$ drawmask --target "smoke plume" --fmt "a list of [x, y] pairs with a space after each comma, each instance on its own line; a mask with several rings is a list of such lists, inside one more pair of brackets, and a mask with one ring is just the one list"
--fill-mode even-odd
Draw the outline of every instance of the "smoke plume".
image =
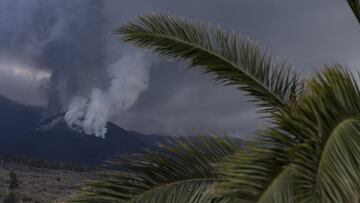
[[0, 0], [0, 7], [0, 94], [12, 99], [20, 103], [47, 107], [44, 116], [51, 116], [66, 112], [65, 119], [67, 124], [74, 129], [103, 138], [106, 133], [106, 124], [113, 116], [129, 109], [137, 100], [141, 92], [147, 89], [150, 63], [143, 54], [132, 52], [123, 49], [112, 32], [113, 28], [120, 23], [111, 21], [115, 11], [110, 15], [109, 10], [116, 1], [80, 0], [67, 1], [59, 0]]
[[150, 65], [149, 61], [145, 59], [144, 55], [140, 53], [133, 54], [124, 54], [117, 62], [110, 64], [107, 68], [107, 73], [110, 80], [111, 81], [109, 87], [104, 91], [98, 88], [93, 88], [89, 98], [81, 97], [78, 96], [73, 98], [65, 115], [65, 121], [73, 129], [89, 134], [104, 138], [107, 131], [106, 125], [113, 115], [122, 113], [131, 107], [137, 100], [142, 92], [147, 89], [149, 78], [149, 69]]

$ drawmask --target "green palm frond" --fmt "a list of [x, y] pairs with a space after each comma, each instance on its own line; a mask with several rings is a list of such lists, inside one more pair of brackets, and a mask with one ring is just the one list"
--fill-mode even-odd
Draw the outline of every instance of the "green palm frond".
[[224, 182], [220, 183], [218, 189], [222, 195], [234, 198], [245, 199], [254, 202], [325, 202], [357, 202], [360, 194], [360, 175], [357, 171], [360, 167], [360, 112], [360, 92], [355, 79], [350, 73], [340, 66], [327, 67], [327, 69], [308, 82], [308, 93], [300, 100], [298, 105], [289, 111], [284, 112], [279, 116], [280, 120], [276, 126], [255, 138], [254, 145], [248, 147], [244, 154], [232, 156], [225, 165], [223, 174]]
[[[358, 157], [360, 156], [360, 133], [359, 129], [360, 115], [360, 92], [356, 81], [352, 75], [340, 66], [336, 66], [326, 70], [309, 82], [309, 88], [311, 93], [305, 100], [304, 104], [306, 111], [310, 111], [316, 119], [310, 119], [313, 123], [313, 136], [304, 141], [295, 152], [294, 160], [297, 177], [295, 181], [297, 188], [297, 199], [302, 201], [325, 202], [357, 202], [360, 194], [359, 190], [360, 182], [358, 171], [360, 164]], [[306, 122], [307, 118], [302, 118]]]
[[350, 7], [353, 12], [353, 13], [357, 19], [360, 24], [360, 1], [358, 0], [347, 0], [348, 3]]
[[[292, 197], [290, 187], [292, 183], [288, 181], [291, 177], [290, 169], [289, 165], [290, 161], [288, 157], [290, 151], [288, 146], [284, 147], [284, 145], [280, 143], [278, 139], [268, 139], [261, 136], [257, 139], [250, 142], [248, 148], [243, 151], [238, 152], [232, 156], [223, 164], [222, 169], [223, 181], [217, 184], [216, 189], [220, 196], [224, 196], [241, 201], [255, 202], [272, 202], [285, 203]], [[266, 133], [273, 133], [276, 131], [270, 130]], [[274, 196], [278, 198], [276, 200]]]
[[92, 183], [84, 191], [74, 202], [89, 202], [93, 201], [104, 202], [139, 202], [143, 203], [172, 202], [208, 202], [220, 200], [212, 196], [212, 192], [208, 191], [216, 181], [220, 181], [217, 169], [217, 164], [224, 161], [227, 157], [240, 149], [240, 145], [239, 140], [225, 137], [205, 136], [185, 138], [173, 138], [169, 145], [165, 145], [161, 147], [160, 151], [149, 152], [141, 155], [136, 155], [119, 158], [111, 162], [112, 166], [117, 167], [123, 171], [110, 174], [103, 180]]
[[298, 96], [302, 89], [302, 81], [297, 74], [293, 72], [288, 64], [274, 64], [270, 55], [261, 52], [259, 47], [256, 43], [233, 32], [227, 32], [218, 27], [206, 26], [186, 20], [182, 18], [158, 15], [142, 16], [137, 23], [129, 23], [116, 30], [115, 33], [122, 35], [123, 41], [132, 43], [144, 48], [150, 49], [163, 56], [166, 56], [172, 59], [183, 59], [190, 63], [190, 67], [200, 67], [206, 73], [210, 73], [217, 82], [227, 85], [234, 85], [238, 88], [245, 91], [250, 95], [254, 97], [262, 111], [273, 112], [283, 108], [289, 107], [291, 103], [296, 102]]
[[258, 198], [258, 199], [257, 203], [290, 203], [294, 202], [294, 182], [293, 184], [294, 175], [292, 171], [292, 166], [288, 166], [280, 172], [272, 181], [268, 186], [265, 191], [263, 191], [261, 195]]
[[[338, 203], [359, 202], [360, 188], [360, 176], [359, 172], [360, 162], [360, 119], [349, 119], [341, 122], [333, 131], [323, 147], [321, 153], [315, 154], [314, 152], [312, 159], [305, 157], [299, 160], [297, 164], [298, 168], [296, 171], [299, 177], [296, 182], [299, 189], [297, 195], [298, 200], [312, 202], [329, 202]], [[309, 152], [309, 150], [314, 150], [308, 146], [300, 152]], [[303, 163], [306, 161], [311, 161], [311, 168], [305, 168], [310, 165]]]

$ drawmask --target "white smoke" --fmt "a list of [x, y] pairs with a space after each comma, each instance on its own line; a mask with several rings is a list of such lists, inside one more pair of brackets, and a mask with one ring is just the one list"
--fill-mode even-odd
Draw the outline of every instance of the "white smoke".
[[140, 53], [133, 54], [125, 54], [116, 62], [107, 66], [107, 72], [111, 82], [107, 90], [103, 91], [98, 88], [94, 88], [91, 93], [90, 98], [80, 97], [74, 97], [71, 102], [65, 115], [65, 120], [70, 128], [81, 131], [86, 134], [93, 135], [104, 138], [107, 131], [106, 125], [113, 115], [120, 114], [128, 109], [135, 104], [141, 93], [148, 88], [149, 73], [151, 62], [145, 59], [144, 55]]

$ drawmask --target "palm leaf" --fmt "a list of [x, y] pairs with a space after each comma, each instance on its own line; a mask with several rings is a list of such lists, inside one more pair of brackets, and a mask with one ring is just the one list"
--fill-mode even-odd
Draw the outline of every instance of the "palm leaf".
[[224, 181], [217, 184], [217, 191], [220, 196], [224, 196], [236, 199], [241, 202], [245, 201], [252, 202], [273, 202], [286, 203], [291, 197], [292, 191], [290, 190], [291, 182], [287, 182], [290, 178], [290, 169], [285, 169], [289, 165], [288, 150], [274, 140], [263, 140], [259, 139], [253, 141], [254, 145], [248, 146], [248, 148], [233, 155], [223, 164], [222, 173]]
[[344, 203], [353, 202], [359, 202], [360, 188], [360, 176], [359, 172], [360, 162], [360, 120], [352, 119], [344, 121], [335, 128], [324, 147], [321, 157], [319, 161], [315, 180], [314, 181], [315, 194], [311, 196], [311, 200], [317, 198], [324, 202]]
[[359, 131], [360, 105], [360, 92], [355, 79], [340, 65], [327, 69], [308, 82], [308, 93], [302, 97], [297, 106], [281, 114], [276, 126], [254, 138], [253, 145], [249, 146], [245, 154], [232, 156], [225, 165], [223, 176], [225, 181], [219, 184], [219, 190], [222, 195], [255, 202], [352, 202], [359, 197], [360, 185], [358, 171], [360, 167], [359, 156], [360, 135]]
[[256, 43], [235, 33], [226, 32], [218, 27], [206, 26], [189, 21], [181, 18], [157, 15], [149, 15], [151, 16], [140, 17], [139, 21], [135, 23], [129, 23], [116, 30], [114, 33], [121, 34], [125, 42], [130, 42], [144, 48], [150, 49], [161, 55], [173, 59], [183, 59], [190, 63], [190, 67], [199, 67], [206, 73], [210, 73], [217, 82], [227, 85], [234, 85], [238, 88], [245, 91], [250, 95], [254, 97], [262, 111], [273, 112], [283, 108], [287, 108], [291, 103], [296, 101], [299, 93], [302, 88], [302, 80], [290, 68], [289, 64], [275, 64], [270, 56], [266, 53], [262, 53]]
[[358, 0], [347, 0], [348, 3], [350, 7], [353, 12], [354, 15], [360, 24], [360, 1]]
[[259, 196], [257, 203], [290, 203], [294, 202], [294, 185], [293, 181], [294, 175], [292, 171], [292, 166], [288, 166], [280, 172], [276, 178], [274, 178], [272, 182], [268, 186], [266, 190]]
[[[307, 138], [298, 148], [295, 152], [294, 161], [297, 177], [295, 183], [297, 186], [297, 195], [296, 199], [299, 201], [322, 202], [358, 202], [358, 198], [360, 194], [358, 188], [360, 185], [358, 171], [360, 167], [360, 163], [358, 159], [360, 143], [359, 123], [360, 109], [360, 92], [356, 81], [352, 75], [339, 65], [332, 68], [329, 68], [309, 82], [309, 89], [310, 95], [304, 99], [303, 107], [304, 111], [312, 112], [313, 116], [311, 120], [313, 127], [309, 130], [313, 131], [312, 136]], [[309, 123], [308, 118], [304, 116], [303, 121]]]
[[173, 138], [169, 145], [162, 146], [160, 151], [149, 152], [141, 155], [135, 155], [122, 157], [111, 162], [112, 166], [117, 167], [122, 170], [108, 175], [104, 180], [94, 182], [84, 189], [84, 193], [79, 195], [73, 202], [85, 202], [89, 201], [112, 202], [143, 202], [147, 203], [156, 202], [209, 202], [222, 200], [212, 196], [210, 189], [214, 183], [220, 180], [218, 174], [216, 165], [224, 160], [236, 151], [240, 149], [240, 144], [238, 140], [226, 137], [200, 136], [201, 137], [183, 138]]

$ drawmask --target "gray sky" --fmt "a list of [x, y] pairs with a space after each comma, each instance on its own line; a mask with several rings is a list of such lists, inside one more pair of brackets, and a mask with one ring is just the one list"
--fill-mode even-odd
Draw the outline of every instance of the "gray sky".
[[[49, 105], [51, 111], [58, 112], [64, 110], [73, 96], [80, 95], [87, 95], [93, 87], [106, 87], [109, 82], [106, 78], [105, 68], [127, 51], [134, 49], [120, 43], [117, 37], [111, 34], [113, 29], [144, 14], [155, 13], [183, 16], [193, 19], [205, 20], [219, 25], [228, 30], [234, 30], [259, 42], [278, 59], [290, 62], [298, 70], [307, 76], [322, 68], [324, 64], [341, 63], [357, 71], [360, 60], [358, 56], [360, 52], [360, 38], [359, 27], [345, 0], [304, 0], [300, 1], [278, 0], [194, 0], [190, 1], [180, 0], [71, 0], [1, 0], [0, 8], [0, 93], [21, 103], [33, 105]], [[140, 97], [135, 105], [127, 111], [112, 118], [116, 123], [125, 128], [146, 133], [177, 133], [181, 131], [192, 133], [198, 130], [225, 131], [243, 136], [249, 135], [254, 129], [263, 125], [251, 104], [246, 103], [247, 98], [242, 93], [230, 87], [218, 87], [207, 77], [196, 71], [183, 70], [184, 64], [165, 62], [158, 58], [151, 69], [149, 87]]]

